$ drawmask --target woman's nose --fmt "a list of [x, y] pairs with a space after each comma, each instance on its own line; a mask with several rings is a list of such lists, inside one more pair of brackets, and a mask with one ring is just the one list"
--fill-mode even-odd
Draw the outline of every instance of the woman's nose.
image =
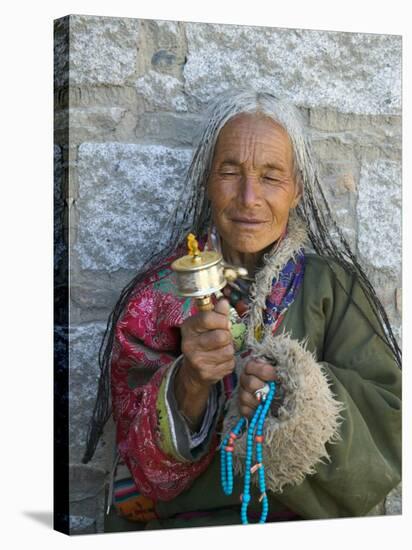
[[249, 207], [255, 205], [259, 200], [259, 179], [255, 176], [248, 175], [243, 177], [243, 183], [241, 192], [242, 196], [242, 201], [245, 207]]

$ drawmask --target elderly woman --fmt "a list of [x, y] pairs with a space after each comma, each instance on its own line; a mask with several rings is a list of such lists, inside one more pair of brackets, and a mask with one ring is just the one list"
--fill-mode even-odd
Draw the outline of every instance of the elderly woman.
[[[84, 462], [90, 459], [110, 411], [107, 398], [110, 375], [113, 418], [116, 425], [116, 459], [108, 502], [110, 510], [105, 530], [145, 529], [239, 523], [245, 469], [246, 431], [238, 436], [233, 448], [234, 484], [231, 496], [221, 490], [219, 444], [242, 416], [250, 420], [259, 403], [256, 391], [275, 380], [277, 390], [264, 424], [263, 457], [269, 513], [267, 521], [367, 515], [401, 479], [401, 393], [400, 352], [381, 303], [332, 216], [318, 182], [314, 160], [296, 109], [268, 93], [243, 91], [224, 93], [209, 109], [187, 177], [190, 194], [183, 216], [177, 212], [164, 250], [152, 258], [148, 268], [125, 288], [110, 318], [102, 353], [102, 374]], [[214, 299], [214, 311], [199, 312], [192, 299], [179, 296], [171, 262], [186, 253], [185, 238], [189, 230], [199, 237], [200, 248], [219, 250], [227, 263], [247, 268], [249, 277], [231, 282], [223, 289], [224, 298]], [[248, 515], [250, 523], [259, 520], [263, 495], [259, 493], [257, 473], [252, 473]], [[233, 333], [238, 326], [228, 320], [237, 319], [244, 330]]]

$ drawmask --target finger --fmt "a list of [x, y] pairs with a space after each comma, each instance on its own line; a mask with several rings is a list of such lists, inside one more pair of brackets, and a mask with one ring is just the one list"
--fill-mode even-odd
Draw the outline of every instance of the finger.
[[245, 374], [252, 375], [256, 377], [265, 382], [270, 381], [281, 381], [276, 367], [268, 363], [254, 360], [250, 360], [245, 366], [244, 371]]
[[225, 316], [226, 317], [228, 317], [230, 309], [230, 306], [228, 300], [224, 298], [220, 298], [214, 308], [215, 312]]
[[235, 362], [233, 359], [226, 362], [219, 364], [215, 364], [207, 366], [203, 362], [202, 368], [197, 370], [198, 375], [200, 379], [204, 382], [211, 383], [216, 383], [221, 380], [226, 376], [230, 374], [234, 371], [235, 367]]
[[249, 420], [252, 419], [255, 412], [255, 409], [249, 408], [251, 407], [239, 406], [240, 414], [243, 417], [245, 417], [249, 419]]
[[206, 351], [198, 349], [194, 350], [189, 350], [188, 356], [189, 355], [192, 363], [195, 363], [206, 368], [213, 368], [229, 361], [234, 361], [234, 354], [232, 345], [228, 345], [227, 347], [216, 350], [212, 350]]
[[252, 394], [256, 391], [263, 388], [266, 382], [255, 376], [242, 373], [239, 380], [240, 385], [244, 390], [250, 394]]
[[239, 394], [239, 406], [240, 414], [248, 418], [252, 418], [259, 404], [256, 399], [255, 401], [247, 394]]
[[235, 360], [230, 360], [220, 364], [215, 364], [210, 366], [210, 368], [204, 368], [200, 370], [200, 374], [202, 379], [210, 383], [216, 383], [221, 380], [226, 376], [234, 372], [235, 366]]
[[228, 330], [230, 329], [229, 319], [228, 319], [227, 315], [214, 311], [209, 311], [207, 312], [202, 312], [189, 318], [187, 321], [187, 326], [191, 328], [194, 332], [199, 333], [217, 329]]
[[226, 348], [220, 348], [222, 349], [207, 352], [208, 354], [208, 360], [214, 364], [219, 366], [225, 363], [230, 362], [234, 362], [235, 358], [233, 350], [230, 345]]
[[218, 371], [219, 375], [219, 379], [221, 379], [225, 376], [232, 373], [235, 369], [235, 359], [231, 359], [223, 363], [221, 363], [216, 366], [216, 370]]
[[254, 409], [259, 405], [259, 402], [257, 398], [252, 394], [244, 390], [242, 392], [242, 389], [239, 393], [239, 403], [244, 406]]
[[225, 348], [230, 345], [234, 352], [233, 344], [233, 340], [231, 334], [229, 330], [216, 329], [202, 333], [198, 338], [199, 344], [204, 350], [213, 350], [221, 348]]

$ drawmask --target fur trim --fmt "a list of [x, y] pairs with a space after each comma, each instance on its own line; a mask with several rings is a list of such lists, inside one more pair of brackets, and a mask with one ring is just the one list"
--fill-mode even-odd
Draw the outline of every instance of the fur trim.
[[[236, 368], [239, 375], [243, 368], [243, 364], [252, 357], [261, 357], [277, 367], [285, 392], [284, 401], [276, 417], [269, 411], [265, 422], [263, 452], [267, 488], [274, 492], [281, 492], [285, 485], [296, 485], [303, 481], [306, 475], [316, 473], [315, 464], [331, 459], [325, 445], [340, 440], [339, 429], [343, 404], [334, 399], [323, 366], [316, 362], [315, 358], [306, 348], [306, 344], [290, 338], [288, 334], [272, 335], [268, 326], [262, 341], [254, 343], [252, 355], [237, 364]], [[223, 434], [228, 433], [240, 416], [238, 405], [238, 385], [232, 395], [228, 405], [223, 424]], [[243, 476], [246, 451], [246, 430], [236, 442], [233, 457], [234, 472]], [[258, 475], [252, 475], [252, 483], [258, 484]]]
[[290, 212], [288, 224], [288, 234], [278, 245], [274, 245], [271, 251], [263, 256], [264, 265], [256, 275], [255, 282], [251, 285], [250, 292], [250, 301], [248, 313], [248, 321], [247, 344], [252, 347], [255, 340], [255, 329], [260, 326], [263, 326], [263, 312], [266, 308], [266, 298], [271, 292], [273, 279], [278, 276], [284, 265], [302, 249], [307, 239], [307, 234], [304, 222], [299, 219], [295, 211]]

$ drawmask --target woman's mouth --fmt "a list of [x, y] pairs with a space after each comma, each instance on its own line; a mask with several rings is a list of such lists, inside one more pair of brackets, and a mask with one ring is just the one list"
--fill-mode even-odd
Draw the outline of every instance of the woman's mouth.
[[264, 220], [253, 218], [235, 217], [237, 218], [232, 218], [232, 222], [236, 224], [241, 227], [253, 228], [257, 228], [266, 222]]

